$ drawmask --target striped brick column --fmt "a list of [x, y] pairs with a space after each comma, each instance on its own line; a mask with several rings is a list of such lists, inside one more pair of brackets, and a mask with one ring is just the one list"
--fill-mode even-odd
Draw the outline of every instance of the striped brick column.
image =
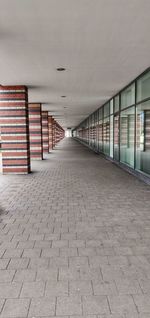
[[5, 174], [28, 174], [30, 171], [30, 153], [29, 140], [28, 117], [28, 89], [24, 86], [0, 86], [0, 127], [1, 133], [2, 155], [2, 172]]
[[55, 146], [58, 142], [64, 138], [65, 134], [64, 129], [56, 122], [58, 121], [53, 120], [53, 144], [54, 148]]
[[43, 158], [42, 136], [42, 121], [41, 108], [41, 104], [39, 103], [31, 103], [28, 105], [29, 109], [29, 127], [30, 145], [30, 155], [31, 159], [38, 160], [42, 160]]
[[49, 139], [49, 153], [53, 148], [53, 117], [52, 116], [48, 116], [48, 125]]
[[48, 126], [48, 111], [42, 111], [42, 135], [43, 151], [44, 153], [48, 153], [49, 151], [49, 141]]
[[55, 147], [56, 143], [56, 121], [53, 119], [52, 129], [53, 133], [53, 147]]

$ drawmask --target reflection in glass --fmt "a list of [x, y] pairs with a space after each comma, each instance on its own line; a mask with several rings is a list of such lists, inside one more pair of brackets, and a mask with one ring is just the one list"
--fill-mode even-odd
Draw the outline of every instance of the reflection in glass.
[[133, 106], [126, 110], [121, 112], [120, 125], [120, 161], [129, 165], [132, 167], [134, 167], [134, 132], [135, 114], [135, 107]]
[[150, 174], [150, 101], [146, 102], [139, 105], [137, 105], [136, 112], [136, 169], [144, 172], [148, 174]]
[[114, 117], [114, 159], [118, 161], [119, 159], [119, 114], [116, 114]]
[[113, 115], [111, 115], [110, 118], [110, 157], [113, 158]]
[[121, 93], [121, 109], [125, 108], [131, 105], [135, 104], [135, 83], [134, 83], [127, 88]]
[[95, 114], [95, 148], [98, 152], [99, 145], [98, 141], [98, 137], [99, 123], [99, 111], [96, 111]]
[[110, 115], [113, 114], [113, 98], [110, 102]]
[[117, 95], [114, 99], [114, 112], [118, 112], [119, 110], [119, 95]]
[[110, 112], [110, 104], [108, 103], [104, 105], [104, 117], [105, 117], [109, 116]]
[[137, 102], [138, 102], [145, 99], [150, 97], [150, 72], [149, 72], [144, 75], [144, 76], [137, 80]]
[[109, 155], [110, 151], [110, 118], [108, 117], [104, 119], [103, 126], [103, 150], [104, 154]]

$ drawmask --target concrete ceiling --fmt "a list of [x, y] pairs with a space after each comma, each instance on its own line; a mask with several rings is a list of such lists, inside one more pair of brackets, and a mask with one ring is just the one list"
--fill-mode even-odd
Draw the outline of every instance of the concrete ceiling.
[[[150, 0], [0, 0], [0, 83], [3, 85], [23, 84], [29, 86], [29, 102], [43, 102], [43, 109], [49, 110], [63, 127], [74, 127], [88, 115], [100, 106], [109, 98], [150, 65]], [[56, 67], [66, 67], [66, 72], [57, 72]], [[66, 98], [61, 98], [62, 95], [66, 95]]]

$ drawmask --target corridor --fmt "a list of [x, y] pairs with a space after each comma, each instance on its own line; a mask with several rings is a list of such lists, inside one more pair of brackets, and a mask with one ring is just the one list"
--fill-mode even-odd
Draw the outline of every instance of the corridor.
[[110, 162], [97, 155], [76, 141], [70, 138], [66, 138], [41, 162], [32, 162], [32, 173], [26, 176], [0, 175], [0, 279], [0, 317], [11, 318], [41, 317], [102, 318], [150, 318], [150, 221], [149, 208], [150, 188], [133, 176], [122, 170]]

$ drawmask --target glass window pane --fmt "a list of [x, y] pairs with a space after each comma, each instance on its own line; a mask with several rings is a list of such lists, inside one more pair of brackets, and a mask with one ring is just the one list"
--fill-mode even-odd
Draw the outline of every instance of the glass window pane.
[[137, 105], [136, 112], [136, 169], [144, 172], [148, 174], [150, 174], [150, 101]]
[[119, 95], [117, 95], [114, 99], [114, 112], [118, 112], [119, 110]]
[[92, 115], [90, 115], [89, 120], [89, 145], [93, 144], [92, 143]]
[[110, 106], [108, 102], [105, 106], [104, 104], [104, 117], [105, 117], [109, 116], [110, 112], [110, 108], [109, 110]]
[[99, 146], [99, 151], [102, 152], [103, 152], [103, 122], [101, 118], [99, 121], [99, 124], [98, 134]]
[[108, 117], [104, 119], [103, 126], [103, 152], [107, 155], [109, 156], [110, 152], [110, 118]]
[[95, 114], [95, 126], [96, 134], [95, 147], [97, 151], [98, 149], [98, 133], [99, 119], [99, 111], [96, 111]]
[[135, 114], [135, 107], [131, 107], [131, 108], [121, 112], [120, 117], [121, 115], [120, 122], [120, 161], [129, 165], [132, 167], [134, 167], [134, 132]]
[[138, 102], [145, 99], [150, 97], [150, 72], [147, 73], [142, 77], [137, 80], [137, 102]]
[[110, 118], [110, 157], [113, 158], [113, 115], [111, 115]]
[[99, 119], [102, 119], [103, 113], [103, 108], [102, 106], [99, 110]]
[[113, 114], [113, 98], [110, 102], [110, 114]]
[[121, 93], [121, 109], [125, 108], [131, 105], [135, 104], [135, 83], [134, 83], [131, 85]]
[[116, 114], [114, 117], [114, 159], [118, 161], [119, 159], [119, 114]]

